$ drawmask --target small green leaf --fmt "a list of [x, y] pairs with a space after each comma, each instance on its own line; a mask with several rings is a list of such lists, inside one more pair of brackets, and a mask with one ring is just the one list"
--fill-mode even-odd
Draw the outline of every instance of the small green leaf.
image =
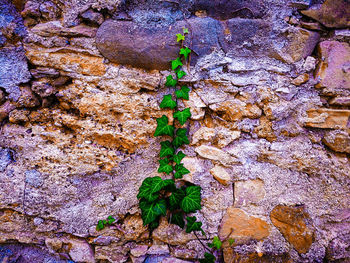
[[235, 243], [235, 239], [230, 238], [228, 241], [230, 246], [231, 246]]
[[104, 229], [105, 226], [104, 225], [102, 220], [99, 220], [97, 226], [96, 225], [96, 230], [99, 231], [103, 229]]
[[173, 136], [174, 132], [174, 128], [175, 129], [172, 125], [168, 125], [168, 117], [164, 115], [160, 118], [157, 118], [157, 127], [155, 131], [154, 136], [158, 136], [165, 135]]
[[185, 224], [183, 217], [183, 213], [179, 212], [180, 213], [176, 213], [171, 216], [170, 222], [171, 224], [175, 224], [179, 226], [179, 227], [183, 229]]
[[108, 216], [107, 219], [107, 223], [110, 225], [117, 220], [111, 216]]
[[201, 227], [202, 226], [202, 222], [196, 222], [197, 218], [194, 216], [192, 217], [188, 217], [186, 218], [187, 222], [186, 229], [186, 233], [189, 233], [193, 231], [203, 231]]
[[180, 208], [181, 201], [182, 201], [185, 196], [185, 192], [181, 189], [178, 189], [172, 193], [169, 198], [170, 209], [173, 210], [179, 208]]
[[175, 172], [174, 177], [175, 179], [179, 179], [183, 177], [183, 175], [190, 173], [190, 171], [189, 170], [185, 168], [183, 164], [176, 164], [175, 167], [176, 174]]
[[168, 75], [166, 78], [166, 81], [165, 86], [171, 87], [175, 87], [177, 83], [177, 80], [173, 78], [173, 77], [172, 75]]
[[184, 34], [188, 34], [189, 32], [188, 28], [183, 28], [183, 32]]
[[180, 58], [179, 57], [174, 60], [173, 59], [171, 63], [172, 65], [172, 70], [174, 70], [178, 68], [178, 67], [183, 65]]
[[181, 207], [185, 213], [189, 213], [194, 212], [201, 209], [201, 187], [199, 186], [190, 186], [186, 188], [186, 195], [181, 202]]
[[170, 165], [169, 164], [169, 160], [168, 158], [164, 158], [164, 159], [159, 160], [159, 163], [160, 165], [158, 169], [158, 173], [162, 173], [163, 172], [167, 174], [169, 174], [173, 171], [173, 167]]
[[186, 134], [187, 132], [187, 130], [183, 128], [179, 128], [176, 133], [176, 136], [174, 140], [173, 141], [173, 145], [177, 148], [184, 144], [189, 144], [189, 140]]
[[177, 42], [184, 41], [185, 40], [185, 36], [181, 34], [176, 34], [177, 40]]
[[173, 160], [176, 164], [180, 164], [183, 158], [186, 157], [186, 153], [185, 155], [182, 151], [180, 151], [175, 155], [173, 156]]
[[177, 76], [179, 80], [180, 79], [187, 74], [183, 71], [181, 70], [177, 72]]
[[184, 125], [186, 123], [187, 119], [191, 117], [191, 115], [190, 108], [185, 108], [185, 109], [181, 111], [177, 111], [173, 113], [173, 117], [177, 119], [180, 123], [182, 125]]
[[205, 251], [204, 258], [205, 259], [199, 259], [199, 262], [202, 263], [215, 263], [216, 258], [213, 254], [206, 252]]
[[188, 56], [191, 52], [191, 49], [190, 49], [187, 47], [183, 48], [181, 48], [179, 54], [184, 56], [184, 57], [186, 61]]
[[161, 145], [160, 156], [161, 158], [169, 156], [173, 156], [174, 155], [174, 151], [175, 151], [170, 141], [164, 141], [160, 143]]
[[162, 215], [165, 216], [166, 214], [166, 201], [163, 199], [160, 200], [154, 204], [153, 209], [153, 210], [157, 215], [158, 216]]
[[159, 108], [167, 108], [174, 109], [176, 106], [176, 100], [175, 102], [172, 98], [172, 95], [170, 94], [166, 95], [164, 95], [162, 100], [159, 106], [161, 107]]
[[221, 249], [222, 243], [218, 237], [216, 235], [213, 239], [213, 242], [212, 243], [208, 243], [208, 246], [211, 248], [216, 248], [214, 249], [219, 250]]
[[179, 99], [183, 98], [181, 99], [189, 100], [189, 93], [190, 89], [186, 86], [182, 86], [180, 90], [176, 90], [175, 93], [177, 98]]

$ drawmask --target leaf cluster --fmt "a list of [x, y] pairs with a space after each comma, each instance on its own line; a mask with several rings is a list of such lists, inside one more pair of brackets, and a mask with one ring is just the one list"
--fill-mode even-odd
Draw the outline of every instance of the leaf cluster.
[[106, 220], [99, 220], [97, 226], [96, 225], [96, 230], [99, 231], [105, 228], [106, 226], [111, 225], [117, 220], [114, 217], [110, 216], [108, 216]]

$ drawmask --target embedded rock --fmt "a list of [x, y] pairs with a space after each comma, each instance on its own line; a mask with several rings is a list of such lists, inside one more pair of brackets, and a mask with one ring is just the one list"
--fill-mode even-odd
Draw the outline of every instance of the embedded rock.
[[[140, 68], [153, 69], [168, 69], [170, 65], [170, 61], [177, 57], [179, 46], [174, 44], [175, 39], [174, 36], [178, 33], [182, 33], [182, 27], [191, 27], [191, 34], [192, 48], [195, 52], [191, 55], [191, 61], [195, 62], [197, 58], [210, 53], [212, 49], [219, 46], [218, 39], [218, 35], [221, 31], [219, 22], [210, 18], [192, 18], [185, 21], [181, 21], [169, 27], [153, 27], [147, 28], [130, 21], [118, 21], [108, 20], [103, 23], [98, 30], [96, 36], [97, 47], [103, 55], [111, 61], [120, 64], [125, 64]], [[206, 37], [203, 39], [204, 33]]]
[[350, 45], [344, 42], [332, 41], [324, 41], [319, 44], [318, 51], [321, 59], [316, 72], [316, 77], [319, 82], [316, 86], [318, 88], [323, 88], [322, 93], [326, 95], [344, 95], [346, 96], [350, 94]]
[[25, 56], [24, 51], [21, 47], [15, 48], [17, 47], [9, 47], [0, 49], [0, 87], [5, 88], [12, 87], [20, 84], [21, 83], [26, 83], [31, 78], [30, 74]]
[[350, 26], [350, 5], [349, 1], [345, 0], [327, 0], [320, 4], [315, 4], [311, 6], [308, 10], [302, 10], [301, 13], [318, 21], [325, 26], [331, 28], [344, 28]]
[[255, 180], [239, 181], [238, 181], [234, 183], [235, 205], [236, 206], [240, 207], [241, 206], [245, 206], [251, 204], [257, 204], [265, 197], [266, 193], [265, 189], [264, 188], [264, 183], [262, 180], [256, 179]]
[[229, 174], [225, 169], [225, 168], [219, 165], [216, 165], [215, 167], [210, 170], [210, 172], [217, 181], [224, 185], [228, 185], [228, 184], [231, 180], [231, 176]]
[[311, 109], [307, 111], [308, 118], [307, 119], [305, 125], [309, 127], [323, 128], [340, 129], [345, 129], [349, 128], [349, 126], [350, 110], [342, 110], [322, 108], [318, 108], [320, 109]]
[[260, 1], [253, 0], [243, 1], [245, 2], [237, 1], [213, 0], [212, 1], [200, 0], [195, 0], [192, 7], [194, 10], [198, 10], [205, 11], [207, 15], [220, 20], [226, 20], [234, 17], [251, 18], [259, 18], [263, 17], [266, 12], [266, 6]]
[[307, 212], [304, 211], [304, 207], [291, 207], [282, 205], [278, 205], [271, 211], [270, 216], [272, 222], [279, 230], [290, 244], [300, 253], [306, 253], [310, 248], [314, 240], [314, 232], [310, 223], [310, 218]]
[[257, 240], [262, 240], [270, 235], [270, 227], [267, 222], [261, 219], [256, 217], [250, 216], [247, 213], [240, 209], [232, 207], [229, 207], [226, 212], [223, 218], [221, 223], [219, 232], [219, 236], [221, 240], [231, 238], [235, 239], [235, 244], [243, 244], [248, 241], [252, 239]]
[[342, 131], [337, 131], [339, 130], [335, 131], [331, 131], [327, 132], [324, 138], [323, 137], [323, 142], [329, 147], [333, 150], [337, 152], [349, 153], [350, 155], [350, 137], [348, 132]]

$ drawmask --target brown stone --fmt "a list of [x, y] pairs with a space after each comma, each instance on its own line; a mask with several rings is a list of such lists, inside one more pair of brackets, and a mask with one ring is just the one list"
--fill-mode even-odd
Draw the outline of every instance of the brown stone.
[[9, 121], [12, 123], [18, 123], [25, 122], [29, 121], [29, 120], [28, 116], [30, 112], [27, 110], [19, 109], [21, 110], [15, 109], [9, 113]]
[[307, 111], [308, 118], [306, 121], [305, 126], [310, 127], [320, 128], [341, 129], [345, 129], [349, 128], [348, 126], [350, 115], [350, 110], [341, 110], [324, 108], [321, 108], [317, 109], [311, 109]]
[[350, 96], [348, 97], [338, 97], [332, 98], [329, 102], [330, 105], [335, 105], [346, 106], [350, 106]]
[[276, 58], [285, 62], [289, 63], [293, 63], [298, 61], [303, 58], [305, 58], [310, 55], [313, 51], [320, 38], [319, 33], [301, 28], [297, 28], [291, 27], [288, 32], [287, 39], [287, 45], [283, 46], [282, 48], [276, 47], [274, 51], [273, 51], [271, 55]]
[[8, 101], [7, 101], [2, 105], [0, 107], [0, 121], [2, 121], [6, 118], [7, 118], [10, 112], [16, 108], [16, 107], [12, 102]]
[[235, 252], [233, 248], [229, 247], [223, 249], [224, 262], [227, 263], [251, 263], [255, 262], [264, 263], [291, 263], [293, 262], [290, 258], [289, 254], [285, 253], [280, 255], [278, 253], [277, 255], [265, 254], [261, 252], [256, 253], [256, 252], [248, 254], [242, 254]]
[[301, 13], [318, 21], [327, 27], [334, 28], [344, 28], [350, 26], [350, 2], [346, 0], [327, 0], [322, 4], [316, 4], [312, 6], [307, 10], [302, 10]]
[[38, 35], [45, 37], [56, 35], [58, 35], [70, 37], [94, 37], [96, 34], [97, 29], [92, 27], [89, 27], [84, 25], [80, 25], [70, 28], [66, 28], [61, 25], [60, 21], [50, 21], [50, 22], [39, 24], [35, 26], [31, 29], [32, 32]]
[[220, 183], [224, 185], [228, 185], [228, 184], [231, 180], [231, 176], [229, 174], [225, 169], [225, 168], [219, 165], [215, 165], [215, 167], [210, 170], [210, 172], [215, 179]]
[[48, 67], [52, 67], [63, 71], [75, 73], [79, 73], [85, 75], [100, 76], [104, 75], [106, 71], [106, 67], [103, 62], [103, 58], [94, 56], [88, 55], [84, 53], [80, 53], [73, 51], [69, 53], [65, 53], [65, 50], [40, 50], [32, 49], [28, 47], [26, 53], [27, 57], [32, 64], [39, 66]]
[[305, 73], [306, 74], [299, 75], [297, 78], [293, 79], [291, 83], [297, 86], [301, 85], [302, 84], [303, 84], [309, 80], [309, 74]]
[[350, 88], [350, 45], [344, 42], [332, 41], [324, 41], [319, 44], [318, 50], [321, 61], [318, 66], [316, 72], [316, 79], [320, 80], [316, 87], [321, 88], [325, 89], [322, 92], [327, 95], [341, 95], [343, 94], [348, 96]]
[[300, 253], [307, 253], [312, 244], [314, 239], [314, 233], [312, 229], [309, 225], [310, 218], [307, 212], [304, 211], [304, 207], [291, 207], [283, 205], [278, 205], [270, 212], [270, 218], [275, 227], [277, 227], [287, 241]]
[[[217, 29], [220, 25], [218, 21], [211, 18], [200, 18], [196, 17], [183, 21], [179, 21], [174, 25], [159, 27], [148, 27], [138, 24], [133, 21], [120, 21], [108, 20], [103, 23], [98, 30], [96, 36], [96, 43], [98, 48], [103, 55], [111, 61], [120, 64], [125, 64], [140, 68], [153, 69], [169, 69], [170, 65], [170, 61], [176, 57], [180, 46], [174, 45], [175, 38], [168, 36], [174, 36], [178, 33], [181, 33], [183, 27], [190, 27], [192, 32], [192, 47], [200, 57], [211, 52], [211, 47], [219, 47], [218, 39], [218, 35], [221, 31]], [[195, 62], [197, 58], [196, 54], [191, 55], [191, 62]], [[202, 37], [205, 31], [207, 35], [207, 39]]]
[[21, 87], [21, 95], [17, 102], [17, 105], [20, 107], [29, 107], [29, 108], [38, 106], [40, 105], [40, 101], [38, 99], [32, 91], [29, 86], [25, 86]]
[[221, 162], [221, 163], [225, 165], [230, 164], [237, 163], [238, 161], [238, 159], [232, 156], [226, 152], [215, 147], [206, 145], [202, 145], [196, 148], [195, 149], [195, 150], [201, 157], [212, 160]]
[[226, 212], [224, 216], [220, 227], [219, 234], [221, 240], [232, 238], [235, 240], [235, 244], [241, 244], [246, 242], [252, 239], [257, 240], [261, 240], [269, 236], [270, 232], [270, 228], [266, 221], [256, 217], [250, 216], [240, 209], [232, 207], [229, 207]]
[[350, 155], [350, 138], [349, 133], [344, 131], [337, 130], [335, 131], [330, 131], [326, 133], [323, 139], [323, 143], [324, 143], [333, 150], [337, 152], [349, 153]]
[[272, 122], [268, 120], [269, 119], [265, 116], [262, 116], [259, 121], [260, 121], [259, 126], [257, 126], [254, 130], [254, 131], [258, 136], [260, 138], [265, 138], [269, 141], [273, 141], [276, 140], [276, 136], [273, 131], [272, 126]]

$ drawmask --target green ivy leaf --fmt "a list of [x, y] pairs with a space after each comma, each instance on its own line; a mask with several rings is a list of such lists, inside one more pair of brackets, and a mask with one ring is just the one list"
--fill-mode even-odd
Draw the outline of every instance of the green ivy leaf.
[[220, 250], [222, 245], [222, 243], [219, 238], [220, 237], [216, 236], [213, 238], [213, 242], [212, 243], [208, 243], [208, 246], [211, 248], [215, 248], [216, 250]]
[[177, 40], [177, 42], [184, 41], [185, 40], [185, 36], [181, 34], [176, 34]]
[[178, 68], [178, 67], [183, 65], [183, 63], [182, 63], [180, 58], [178, 56], [176, 59], [171, 61], [172, 66], [172, 70], [174, 70]]
[[164, 158], [164, 159], [159, 160], [159, 163], [160, 165], [158, 169], [158, 173], [162, 173], [163, 172], [167, 174], [169, 174], [173, 171], [173, 167], [170, 165], [169, 164], [169, 160], [168, 158]]
[[186, 188], [186, 195], [183, 199], [181, 203], [181, 207], [185, 213], [189, 213], [194, 212], [201, 209], [201, 187], [199, 186], [190, 186]]
[[143, 182], [140, 188], [139, 187], [139, 192], [137, 196], [138, 199], [144, 198], [148, 201], [151, 202], [157, 199], [159, 195], [158, 194], [157, 192], [161, 190], [163, 186], [163, 180], [158, 176], [154, 177], [147, 177]]
[[196, 222], [197, 218], [194, 216], [192, 217], [187, 217], [186, 220], [187, 220], [186, 233], [189, 233], [193, 231], [203, 231], [201, 227], [202, 226], [202, 222]]
[[189, 170], [185, 168], [183, 164], [176, 164], [175, 167], [176, 174], [175, 172], [174, 177], [176, 179], [180, 179], [184, 176], [183, 175], [190, 173], [190, 171]]
[[107, 219], [108, 221], [106, 222], [110, 225], [117, 220], [111, 216], [108, 216]]
[[182, 151], [180, 151], [175, 155], [174, 155], [172, 159], [173, 159], [173, 160], [176, 164], [180, 164], [183, 158], [186, 157], [186, 153], [185, 155]]
[[166, 78], [166, 81], [165, 86], [171, 87], [175, 87], [177, 83], [177, 80], [173, 78], [173, 77], [172, 75], [168, 75]]
[[186, 134], [187, 132], [187, 130], [183, 128], [179, 128], [176, 133], [176, 136], [174, 140], [173, 141], [173, 145], [177, 148], [184, 144], [189, 144], [189, 140]]
[[191, 115], [190, 108], [185, 108], [185, 109], [181, 111], [177, 111], [173, 113], [173, 117], [177, 119], [180, 123], [182, 125], [184, 125], [186, 123], [187, 119], [191, 117]]
[[232, 244], [235, 243], [235, 239], [230, 238], [228, 241], [230, 246], [234, 245]]
[[202, 263], [215, 263], [216, 258], [213, 254], [206, 252], [205, 251], [204, 258], [205, 259], [199, 259], [199, 262]]
[[154, 229], [158, 227], [159, 225], [159, 218], [155, 219], [157, 220], [151, 222], [149, 225], [150, 229]]
[[180, 79], [187, 74], [183, 71], [181, 70], [177, 72], [177, 76], [179, 80]]
[[187, 60], [187, 58], [191, 52], [191, 51], [192, 50], [187, 47], [183, 48], [181, 48], [179, 54], [184, 56], [185, 60]]
[[177, 104], [175, 103], [177, 102], [172, 99], [172, 95], [170, 94], [166, 95], [164, 95], [162, 100], [159, 106], [161, 107], [159, 108], [168, 108], [173, 109], [175, 108]]
[[178, 189], [172, 193], [169, 198], [170, 209], [174, 210], [180, 207], [181, 202], [185, 196], [185, 192], [181, 189]]
[[183, 28], [183, 32], [184, 34], [188, 34], [189, 32], [188, 28]]
[[175, 93], [177, 98], [179, 99], [183, 98], [181, 99], [189, 100], [189, 93], [190, 89], [186, 86], [182, 86], [180, 90], [176, 90]]
[[144, 226], [145, 226], [156, 220], [160, 215], [166, 215], [166, 203], [164, 199], [160, 200], [156, 201], [158, 202], [149, 202], [142, 200], [139, 204], [141, 211], [141, 215], [143, 222]]
[[173, 224], [177, 225], [181, 228], [183, 229], [185, 225], [185, 223], [183, 217], [183, 213], [179, 212], [180, 213], [176, 213], [172, 214], [170, 221], [171, 224]]
[[103, 224], [103, 220], [99, 220], [97, 226], [96, 225], [96, 230], [99, 231], [103, 229], [104, 229], [105, 225]]
[[173, 156], [175, 151], [170, 141], [164, 141], [159, 144], [161, 144], [160, 157], [162, 158], [168, 156]]
[[159, 136], [166, 135], [173, 136], [174, 132], [174, 128], [175, 129], [172, 125], [168, 125], [168, 117], [164, 115], [160, 118], [157, 118], [157, 127], [155, 131], [154, 136]]

